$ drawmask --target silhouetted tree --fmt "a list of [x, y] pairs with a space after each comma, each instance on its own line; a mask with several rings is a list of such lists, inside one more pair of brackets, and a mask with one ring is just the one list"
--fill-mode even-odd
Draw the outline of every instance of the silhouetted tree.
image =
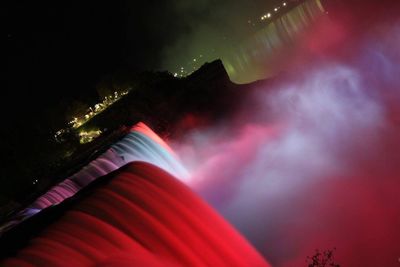
[[340, 267], [340, 265], [335, 263], [334, 260], [334, 256], [333, 254], [336, 249], [335, 247], [334, 249], [321, 252], [317, 249], [315, 254], [311, 257], [307, 257], [306, 263], [307, 262], [308, 263], [308, 267]]

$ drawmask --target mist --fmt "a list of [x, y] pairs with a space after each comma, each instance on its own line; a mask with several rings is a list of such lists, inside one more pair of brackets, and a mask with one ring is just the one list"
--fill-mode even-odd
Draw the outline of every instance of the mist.
[[[305, 266], [306, 256], [312, 256], [316, 249], [336, 249], [335, 260], [343, 266], [398, 266], [400, 251], [399, 247], [400, 203], [400, 110], [398, 106], [400, 98], [400, 24], [381, 22], [364, 34], [345, 38], [348, 33], [338, 25], [329, 22], [326, 26], [330, 29], [334, 26], [337, 38], [330, 39], [338, 44], [338, 38], [346, 41], [346, 51], [352, 51], [343, 53], [343, 45], [333, 48], [329, 46], [320, 47], [306, 43], [299, 45], [299, 57], [291, 59], [296, 71], [287, 73], [270, 87], [259, 88], [243, 101], [242, 106], [230, 119], [213, 126], [191, 131], [181, 140], [175, 141], [174, 148], [192, 175], [188, 184], [201, 195], [248, 238], [274, 266]], [[319, 37], [313, 40], [323, 37], [324, 31], [308, 33]]]

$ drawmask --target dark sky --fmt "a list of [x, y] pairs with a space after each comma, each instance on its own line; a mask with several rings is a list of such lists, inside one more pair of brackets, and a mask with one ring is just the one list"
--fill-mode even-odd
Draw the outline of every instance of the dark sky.
[[124, 56], [126, 52], [126, 10], [124, 5], [115, 3], [111, 6], [98, 3], [94, 5], [81, 3], [72, 4], [68, 2], [58, 2], [42, 3], [28, 2], [20, 4], [14, 3], [7, 11], [8, 64], [9, 90], [15, 96], [17, 90], [23, 92], [25, 96], [44, 104], [49, 100], [59, 101], [67, 97], [88, 94], [94, 82], [100, 77], [122, 65]]
[[81, 2], [72, 4], [66, 1], [62, 2], [56, 1], [44, 3], [27, 1], [22, 3], [12, 3], [6, 10], [7, 40], [8, 48], [6, 52], [7, 56], [8, 101], [2, 108], [12, 114], [10, 118], [13, 124], [18, 124], [22, 120], [27, 120], [29, 116], [37, 117], [39, 125], [42, 117], [63, 102], [69, 102], [73, 99], [80, 98], [85, 99], [95, 96], [94, 85], [98, 79], [122, 66], [124, 55], [126, 51], [126, 18], [124, 5], [115, 3], [111, 6], [100, 4], [92, 5]]
[[198, 64], [218, 58], [218, 52], [255, 31], [247, 21], [259, 20], [260, 16], [282, 2], [282, 0], [199, 0], [195, 1], [179, 0], [160, 0], [134, 1], [120, 0], [118, 1], [44, 1], [10, 1], [1, 4], [1, 12], [5, 27], [3, 38], [6, 47], [3, 51], [6, 62], [6, 85], [3, 89], [3, 97], [8, 100], [0, 104], [2, 114], [9, 114], [3, 118], [11, 128], [15, 124], [24, 125], [27, 116], [36, 118], [35, 125], [39, 125], [48, 114], [54, 114], [54, 118], [65, 119], [65, 112], [62, 107], [76, 99], [82, 102], [95, 101], [97, 97], [95, 86], [104, 76], [120, 71], [167, 70], [173, 73], [195, 58], [202, 54], [202, 60]]
[[248, 31], [247, 19], [260, 15], [262, 9], [270, 7], [275, 1], [253, 0], [249, 1], [205, 0], [194, 1], [176, 0], [172, 1], [151, 0], [147, 1], [109, 1], [104, 3], [100, 1], [54, 1], [50, 2], [22, 1], [3, 4], [3, 15], [5, 19], [6, 31], [3, 36], [7, 39], [7, 85], [8, 103], [2, 107], [8, 109], [13, 105], [21, 106], [16, 112], [27, 110], [40, 114], [44, 110], [60, 102], [78, 98], [84, 99], [95, 96], [95, 84], [106, 75], [122, 69], [137, 71], [159, 69], [173, 69], [189, 58], [198, 54], [212, 55], [211, 50], [218, 47], [227, 38], [234, 39]]
[[106, 75], [121, 70], [141, 71], [146, 70], [168, 70], [173, 72], [194, 58], [203, 55], [203, 60], [210, 60], [218, 58], [218, 51], [224, 49], [227, 44], [234, 44], [253, 31], [248, 22], [256, 20], [267, 11], [271, 11], [275, 5], [281, 4], [283, 0], [198, 0], [194, 1], [180, 0], [172, 0], [120, 1], [96, 1], [10, 1], [1, 4], [1, 12], [5, 27], [3, 38], [7, 45], [3, 52], [6, 59], [6, 89], [2, 91], [8, 95], [6, 102], [1, 105], [4, 112], [15, 106], [19, 106], [8, 117], [14, 120], [17, 114], [24, 116], [28, 112], [40, 116], [62, 103], [77, 99], [84, 100], [96, 97], [95, 85]]

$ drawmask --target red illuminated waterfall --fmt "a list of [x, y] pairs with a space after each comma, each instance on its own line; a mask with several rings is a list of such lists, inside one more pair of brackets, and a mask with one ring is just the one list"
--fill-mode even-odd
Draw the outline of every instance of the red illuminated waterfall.
[[245, 266], [253, 267], [270, 265], [248, 244], [248, 242], [214, 211], [187, 187], [168, 173], [150, 163], [136, 162], [127, 165], [107, 177], [107, 183], [99, 185], [87, 196], [80, 200], [56, 222], [30, 241], [28, 246], [21, 250], [12, 258], [6, 259], [0, 266], [142, 266], [150, 267], [161, 266]]

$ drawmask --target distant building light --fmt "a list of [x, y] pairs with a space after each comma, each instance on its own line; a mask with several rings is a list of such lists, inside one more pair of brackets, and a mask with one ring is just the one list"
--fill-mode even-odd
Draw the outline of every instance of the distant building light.
[[91, 142], [99, 136], [101, 135], [102, 131], [100, 130], [93, 130], [95, 131], [91, 131], [87, 132], [83, 131], [79, 133], [80, 141], [81, 144], [83, 144]]

